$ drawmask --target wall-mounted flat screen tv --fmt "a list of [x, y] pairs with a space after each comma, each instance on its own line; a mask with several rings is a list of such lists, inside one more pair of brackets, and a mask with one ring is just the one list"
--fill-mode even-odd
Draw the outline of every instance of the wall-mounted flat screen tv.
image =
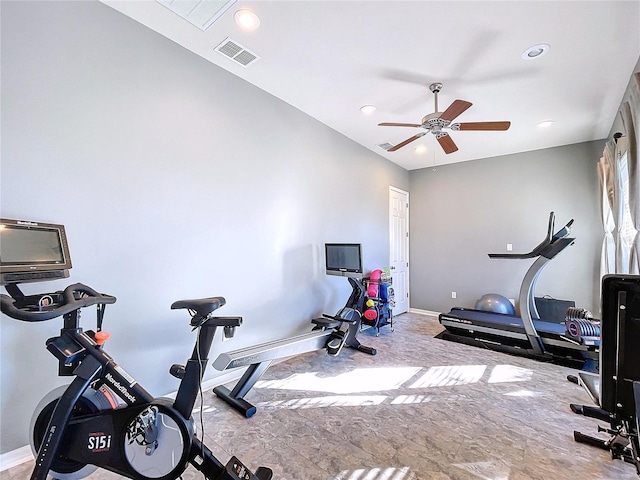
[[69, 277], [68, 271], [72, 266], [64, 225], [1, 218], [0, 223], [0, 284], [23, 283]]
[[348, 276], [361, 278], [363, 273], [362, 262], [362, 250], [360, 244], [352, 243], [325, 243], [326, 275]]

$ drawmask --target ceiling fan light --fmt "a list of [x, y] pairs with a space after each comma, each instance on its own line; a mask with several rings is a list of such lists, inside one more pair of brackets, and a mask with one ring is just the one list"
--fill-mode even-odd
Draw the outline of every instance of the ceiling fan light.
[[522, 53], [521, 57], [525, 60], [530, 60], [538, 58], [544, 55], [549, 51], [550, 47], [548, 44], [538, 44], [529, 48]]
[[422, 144], [420, 145], [419, 145], [414, 149], [417, 154], [421, 154], [426, 152], [427, 150], [427, 149], [426, 145]]

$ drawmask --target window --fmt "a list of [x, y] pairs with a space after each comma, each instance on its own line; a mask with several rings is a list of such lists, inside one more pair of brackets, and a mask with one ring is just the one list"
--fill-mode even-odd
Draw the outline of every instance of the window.
[[619, 243], [620, 247], [617, 273], [630, 273], [630, 265], [631, 251], [637, 231], [634, 227], [629, 205], [629, 179], [628, 154], [626, 151], [618, 157], [618, 177], [620, 197], [623, 203], [621, 206], [623, 210], [623, 214], [622, 223], [619, 228]]

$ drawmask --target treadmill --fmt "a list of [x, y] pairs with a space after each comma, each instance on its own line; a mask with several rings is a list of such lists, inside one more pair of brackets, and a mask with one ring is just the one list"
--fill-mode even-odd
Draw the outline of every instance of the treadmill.
[[576, 240], [569, 237], [573, 219], [554, 234], [555, 213], [550, 212], [547, 234], [542, 242], [528, 253], [513, 253], [487, 254], [494, 259], [536, 259], [525, 275], [520, 289], [518, 303], [520, 316], [456, 307], [449, 312], [440, 314], [439, 321], [446, 329], [439, 337], [448, 340], [455, 341], [544, 360], [565, 362], [570, 364], [579, 363], [586, 370], [597, 369], [600, 338], [598, 329], [588, 335], [571, 335], [565, 324], [541, 319], [535, 304], [534, 290], [538, 277], [546, 265], [561, 252]]

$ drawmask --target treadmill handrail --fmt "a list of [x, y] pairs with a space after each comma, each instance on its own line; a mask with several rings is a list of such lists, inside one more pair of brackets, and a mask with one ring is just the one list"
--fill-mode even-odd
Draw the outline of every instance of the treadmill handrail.
[[552, 239], [552, 243], [557, 240], [567, 237], [570, 233], [571, 231], [571, 227], [574, 222], [574, 219], [571, 219], [566, 225], [555, 234], [553, 235]]
[[558, 244], [563, 240], [567, 238], [570, 233], [570, 228], [574, 220], [572, 219], [552, 237], [552, 242], [546, 245], [541, 247], [542, 244], [537, 247], [533, 251], [526, 254], [489, 254], [490, 258], [524, 259], [542, 256], [547, 257], [551, 254], [551, 258], [576, 239], [569, 239], [572, 241], [564, 245], [558, 250]]
[[[553, 233], [555, 221], [555, 213], [550, 211], [547, 234], [543, 241], [539, 244], [531, 251], [527, 253], [490, 253], [487, 255], [491, 258], [499, 258], [522, 259], [533, 258], [539, 256], [545, 248], [551, 244], [555, 237]], [[562, 231], [573, 222], [573, 220], [567, 225], [557, 233], [563, 232]]]

